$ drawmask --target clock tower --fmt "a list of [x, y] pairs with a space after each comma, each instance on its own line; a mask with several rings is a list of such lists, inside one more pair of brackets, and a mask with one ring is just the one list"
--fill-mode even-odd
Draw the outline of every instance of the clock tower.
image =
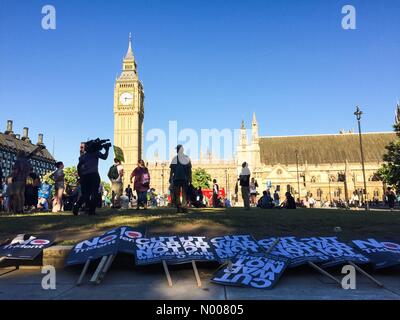
[[129, 41], [127, 53], [123, 59], [122, 72], [116, 79], [114, 89], [114, 144], [123, 150], [125, 161], [123, 164], [125, 172], [124, 187], [129, 183], [129, 176], [136, 166], [138, 159], [142, 159], [143, 145], [143, 131], [144, 109], [144, 93], [142, 84], [138, 78], [136, 61], [132, 49], [131, 33], [129, 36]]

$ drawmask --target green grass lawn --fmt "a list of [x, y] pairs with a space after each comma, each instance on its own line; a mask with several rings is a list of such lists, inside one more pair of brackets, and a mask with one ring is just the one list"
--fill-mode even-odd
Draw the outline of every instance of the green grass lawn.
[[[20, 233], [50, 233], [55, 235], [58, 243], [71, 244], [115, 227], [123, 225], [146, 228], [148, 234], [186, 234], [212, 236], [234, 233], [251, 233], [257, 238], [267, 236], [320, 236], [338, 235], [343, 239], [347, 239], [362, 237], [383, 237], [399, 239], [400, 223], [400, 212], [380, 211], [365, 212], [364, 210], [355, 211], [320, 209], [275, 210], [264, 210], [255, 208], [247, 212], [241, 208], [223, 209], [210, 209], [192, 209], [187, 213], [176, 213], [174, 209], [150, 209], [146, 211], [127, 210], [123, 211], [114, 211], [110, 209], [100, 209], [97, 216], [74, 216], [70, 213], [56, 214], [55, 213], [0, 216], [0, 240], [3, 241]], [[338, 233], [333, 232], [335, 227], [341, 227], [342, 232]]]

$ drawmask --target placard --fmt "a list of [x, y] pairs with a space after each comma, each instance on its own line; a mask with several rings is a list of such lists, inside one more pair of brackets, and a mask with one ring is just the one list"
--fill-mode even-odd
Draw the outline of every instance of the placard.
[[246, 254], [244, 255], [238, 255], [232, 259], [232, 263], [231, 267], [228, 266], [216, 272], [211, 281], [219, 284], [254, 288], [263, 289], [270, 289], [274, 287], [285, 270], [289, 263], [288, 259], [284, 257], [281, 257], [270, 254]]
[[[274, 246], [270, 253], [281, 257], [285, 257], [289, 259], [290, 263], [289, 267], [292, 268], [300, 266], [308, 263], [309, 262], [317, 263], [324, 262], [328, 261], [330, 258], [322, 253], [315, 250], [309, 245], [305, 243], [300, 241], [296, 237], [291, 236], [279, 238], [279, 242]], [[273, 238], [268, 238], [259, 240], [258, 242], [265, 250], [269, 250], [270, 247], [275, 243], [277, 238], [271, 237]]]
[[379, 240], [372, 238], [357, 240], [352, 240], [353, 246], [364, 255], [370, 259], [373, 265], [377, 269], [387, 268], [393, 266], [400, 265], [400, 243], [394, 242], [396, 241]]
[[215, 252], [213, 248], [210, 244], [206, 237], [202, 236], [180, 236], [179, 240], [185, 252], [185, 258], [181, 260], [192, 261], [192, 260], [196, 261], [216, 261], [217, 257]]
[[186, 258], [186, 254], [184, 249], [182, 245], [177, 236], [161, 236], [157, 237], [145, 238], [140, 238], [136, 239], [135, 244], [136, 248], [135, 253], [135, 261], [136, 265], [146, 265], [159, 263], [163, 261], [163, 260], [169, 263], [175, 263]]
[[263, 249], [251, 235], [228, 235], [212, 238], [210, 241], [215, 251], [220, 262], [224, 262], [231, 259], [239, 254], [247, 254], [264, 253]]
[[104, 256], [115, 255], [119, 252], [134, 254], [135, 248], [134, 239], [144, 236], [144, 231], [140, 229], [124, 226], [110, 230], [99, 236], [94, 237], [87, 240], [84, 240], [76, 244], [69, 254], [65, 262], [65, 266], [69, 266], [79, 264], [84, 264], [89, 259], [94, 260]]
[[6, 259], [27, 260], [33, 260], [46, 248], [50, 247], [54, 241], [54, 237], [49, 235], [37, 235], [37, 236], [29, 234], [20, 234], [13, 239], [5, 243], [0, 246], [0, 257], [5, 257]]
[[355, 251], [353, 247], [350, 246], [343, 242], [338, 241], [336, 237], [311, 237], [309, 238], [300, 238], [299, 241], [303, 242], [310, 246], [314, 250], [323, 254], [331, 258], [328, 262], [322, 264], [321, 267], [330, 267], [338, 265], [345, 264], [349, 261], [358, 264], [363, 264], [370, 263], [370, 260], [365, 256], [360, 253]]

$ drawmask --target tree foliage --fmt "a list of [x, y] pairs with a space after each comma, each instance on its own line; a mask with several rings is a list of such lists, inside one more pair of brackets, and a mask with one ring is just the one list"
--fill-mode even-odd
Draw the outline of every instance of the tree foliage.
[[202, 188], [210, 188], [210, 182], [212, 179], [210, 174], [206, 172], [206, 170], [202, 168], [197, 168], [193, 171], [192, 178], [192, 183], [195, 188], [201, 187]]
[[[72, 166], [64, 168], [65, 182], [66, 186], [76, 186], [77, 184], [78, 177], [77, 170], [76, 166]], [[50, 172], [43, 177], [43, 180], [52, 185], [54, 184], [54, 181], [50, 175], [52, 174]]]
[[387, 146], [386, 145], [387, 153], [382, 157], [385, 162], [379, 170], [378, 174], [383, 181], [387, 184], [394, 187], [400, 192], [400, 105], [397, 105], [397, 111], [396, 122], [394, 126], [394, 131], [396, 132], [397, 138]]

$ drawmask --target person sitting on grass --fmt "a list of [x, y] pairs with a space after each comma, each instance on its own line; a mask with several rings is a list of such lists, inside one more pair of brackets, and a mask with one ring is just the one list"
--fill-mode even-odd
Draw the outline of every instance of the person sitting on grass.
[[273, 199], [272, 198], [269, 192], [270, 191], [263, 191], [263, 195], [258, 201], [257, 207], [264, 209], [269, 209], [274, 207]]
[[282, 202], [281, 207], [287, 209], [296, 209], [296, 203], [293, 197], [290, 192], [286, 192], [285, 195], [286, 198], [284, 202]]

